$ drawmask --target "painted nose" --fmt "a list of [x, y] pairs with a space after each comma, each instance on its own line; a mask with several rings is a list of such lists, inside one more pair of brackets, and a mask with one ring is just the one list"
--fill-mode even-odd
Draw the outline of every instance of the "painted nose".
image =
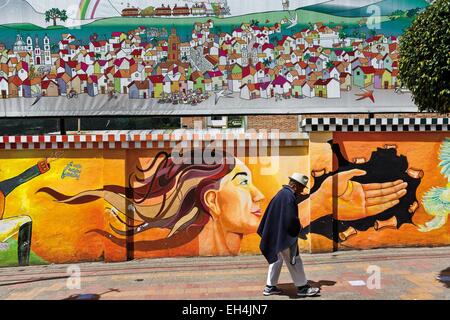
[[252, 186], [251, 192], [252, 198], [254, 202], [259, 202], [265, 199], [264, 195], [261, 192], [261, 191], [254, 186]]

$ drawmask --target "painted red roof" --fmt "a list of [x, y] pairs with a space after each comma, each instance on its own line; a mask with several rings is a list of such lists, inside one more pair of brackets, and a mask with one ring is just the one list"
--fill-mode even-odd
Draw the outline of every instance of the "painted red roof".
[[268, 49], [272, 49], [272, 50], [274, 49], [274, 45], [269, 43], [265, 43], [262, 47], [262, 51], [266, 51]]
[[52, 83], [57, 86], [58, 86], [58, 84], [52, 80], [43, 80], [41, 84], [42, 89], [48, 89], [48, 88], [50, 85]]
[[14, 76], [9, 78], [9, 82], [14, 84], [14, 85], [18, 86], [22, 85], [22, 83], [21, 79], [17, 76]]
[[161, 75], [153, 75], [155, 76], [150, 76], [148, 77], [153, 84], [159, 83], [163, 83], [164, 81], [164, 77]]
[[313, 84], [316, 85], [328, 85], [332, 80], [336, 80], [334, 78], [331, 78], [327, 79], [319, 79]]
[[273, 80], [272, 84], [274, 85], [278, 85], [282, 86], [288, 82], [289, 82], [286, 78], [280, 75], [279, 75]]
[[359, 69], [360, 67], [362, 71], [366, 74], [373, 74], [375, 73], [375, 69], [374, 68], [370, 66], [371, 67], [367, 66], [360, 66]]

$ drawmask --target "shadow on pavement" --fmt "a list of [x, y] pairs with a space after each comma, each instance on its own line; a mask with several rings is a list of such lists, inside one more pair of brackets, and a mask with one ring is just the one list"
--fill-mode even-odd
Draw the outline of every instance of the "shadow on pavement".
[[24, 284], [38, 282], [56, 280], [63, 279], [67, 279], [71, 276], [58, 276], [60, 277], [55, 277], [39, 278], [27, 280], [13, 282], [5, 283], [0, 284], [0, 287], [5, 286], [21, 284]]
[[120, 292], [120, 290], [116, 289], [109, 289], [108, 291], [98, 294], [75, 294], [61, 300], [100, 300], [102, 295], [113, 292]]
[[[297, 296], [297, 289], [292, 283], [290, 284], [282, 284], [278, 286], [283, 292], [280, 296], [287, 296], [291, 299], [304, 299], [304, 297], [301, 297]], [[317, 282], [309, 280], [308, 283], [311, 287], [322, 289], [323, 286], [333, 286], [337, 283], [335, 281], [327, 280], [321, 280]], [[321, 296], [320, 294], [312, 298], [316, 298]]]
[[441, 271], [439, 275], [437, 276], [437, 280], [444, 284], [447, 288], [450, 288], [450, 267], [447, 268]]

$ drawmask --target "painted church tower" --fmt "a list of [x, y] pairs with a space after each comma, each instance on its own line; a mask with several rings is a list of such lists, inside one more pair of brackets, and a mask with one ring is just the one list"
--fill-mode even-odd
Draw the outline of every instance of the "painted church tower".
[[52, 65], [51, 57], [51, 53], [50, 40], [48, 36], [46, 35], [43, 40], [44, 42], [44, 64], [48, 66], [51, 65]]
[[35, 46], [33, 52], [33, 57], [34, 65], [47, 65], [47, 66], [52, 64], [51, 57], [50, 39], [46, 35], [43, 40], [44, 44], [43, 51], [41, 48], [39, 43], [39, 39], [40, 38], [36, 37], [35, 42]]
[[178, 61], [180, 58], [180, 46], [181, 42], [180, 39], [176, 33], [176, 29], [172, 27], [172, 31], [171, 34], [168, 39], [168, 61], [171, 62]]

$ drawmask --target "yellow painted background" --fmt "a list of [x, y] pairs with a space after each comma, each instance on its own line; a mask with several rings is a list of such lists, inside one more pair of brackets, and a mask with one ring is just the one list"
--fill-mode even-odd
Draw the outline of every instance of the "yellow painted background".
[[[99, 235], [88, 232], [97, 229], [112, 232], [109, 227], [110, 222], [116, 221], [107, 211], [108, 204], [102, 199], [82, 205], [72, 205], [57, 203], [48, 194], [35, 194], [40, 188], [48, 187], [67, 195], [75, 195], [83, 191], [102, 189], [104, 185], [126, 186], [129, 173], [134, 170], [138, 162], [149, 163], [160, 150], [65, 150], [61, 159], [51, 163], [51, 170], [17, 188], [7, 198], [4, 218], [22, 215], [29, 215], [33, 221], [32, 251], [40, 257], [50, 263], [63, 263], [93, 261], [124, 261], [127, 257], [126, 248], [118, 245]], [[398, 154], [407, 156], [410, 166], [424, 170], [425, 174], [417, 193], [418, 199], [433, 186], [445, 186], [446, 180], [440, 173], [438, 156], [441, 143], [447, 135], [437, 133], [429, 134], [338, 134], [325, 133], [311, 135], [309, 146], [299, 147], [282, 147], [278, 158], [278, 168], [273, 175], [261, 175], [261, 163], [252, 164], [249, 158], [242, 159], [252, 172], [254, 184], [266, 196], [261, 206], [264, 211], [271, 199], [288, 180], [288, 176], [293, 172], [301, 172], [309, 175], [312, 170], [333, 170], [333, 155], [327, 141], [333, 138], [343, 146], [344, 155], [349, 159], [357, 157], [365, 157], [369, 159], [372, 152], [386, 144], [398, 144]], [[379, 231], [371, 229], [356, 236], [339, 245], [339, 249], [361, 249], [377, 247], [402, 246], [450, 245], [450, 221], [445, 227], [425, 234], [418, 232], [414, 225], [403, 225], [400, 230], [386, 229]], [[44, 158], [52, 156], [52, 151], [11, 151], [0, 151], [0, 181], [7, 180], [20, 174]], [[178, 256], [198, 256], [198, 239], [194, 240], [177, 248], [157, 250], [135, 250], [133, 258], [169, 257]], [[332, 251], [334, 247], [333, 242], [319, 235], [313, 234], [308, 236], [308, 240], [300, 242], [302, 250], [309, 252]], [[241, 246], [241, 254], [259, 254], [259, 236], [255, 234], [244, 236]], [[72, 161], [82, 167], [80, 181], [69, 177], [61, 180], [61, 174], [66, 165]], [[143, 241], [165, 238], [170, 231], [162, 229], [154, 229], [134, 237], [134, 241]], [[433, 219], [421, 207], [414, 216], [414, 222], [420, 224]]]

